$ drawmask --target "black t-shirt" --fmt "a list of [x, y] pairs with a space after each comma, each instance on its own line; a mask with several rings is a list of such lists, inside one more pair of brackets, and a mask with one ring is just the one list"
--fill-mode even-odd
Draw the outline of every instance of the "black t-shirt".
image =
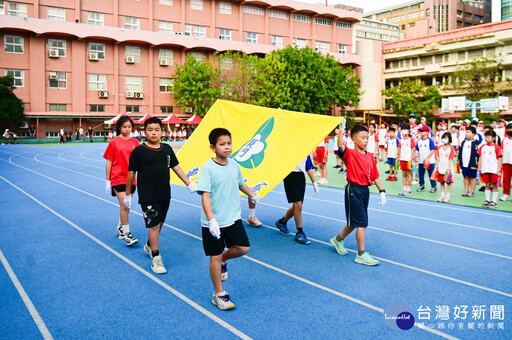
[[170, 169], [178, 165], [179, 163], [171, 147], [167, 144], [161, 143], [158, 149], [152, 148], [144, 144], [136, 147], [131, 153], [129, 161], [129, 171], [137, 171], [137, 184], [139, 195], [139, 204], [161, 201], [165, 201], [170, 199]]

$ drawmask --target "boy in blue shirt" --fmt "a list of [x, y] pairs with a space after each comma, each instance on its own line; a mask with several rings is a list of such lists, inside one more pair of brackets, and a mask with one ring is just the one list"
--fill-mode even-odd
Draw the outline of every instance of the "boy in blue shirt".
[[228, 280], [227, 260], [243, 256], [249, 251], [250, 244], [241, 219], [240, 197], [239, 190], [248, 195], [254, 203], [261, 199], [260, 195], [253, 192], [245, 183], [238, 163], [229, 157], [232, 153], [231, 133], [226, 129], [222, 128], [215, 128], [209, 134], [210, 149], [215, 153], [215, 157], [206, 162], [201, 169], [199, 180], [198, 192], [202, 197], [202, 205], [201, 218], [203, 247], [206, 255], [210, 257], [210, 274], [215, 290], [212, 303], [222, 310], [227, 310], [235, 307], [228, 293], [223, 290], [222, 282]]

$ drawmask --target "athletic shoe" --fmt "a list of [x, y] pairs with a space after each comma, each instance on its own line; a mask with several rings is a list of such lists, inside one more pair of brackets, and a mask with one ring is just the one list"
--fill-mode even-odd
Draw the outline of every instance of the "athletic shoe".
[[436, 193], [437, 191], [437, 187], [432, 187], [429, 192], [432, 193]]
[[482, 186], [479, 190], [480, 192], [484, 192], [486, 187], [484, 186]]
[[416, 179], [413, 179], [411, 183], [411, 185], [415, 185], [419, 183]]
[[405, 196], [409, 196], [413, 194], [412, 193], [410, 190], [405, 190], [403, 195]]
[[129, 247], [127, 246], [132, 246], [134, 244], [138, 243], [138, 239], [134, 238], [131, 232], [130, 232], [125, 236], [124, 240], [125, 240], [124, 246]]
[[498, 203], [493, 201], [489, 202], [489, 203], [487, 207], [492, 208], [497, 207], [498, 205]]
[[511, 199], [510, 195], [504, 195], [499, 199], [502, 201], [506, 201], [511, 200]]
[[443, 202], [445, 197], [446, 196], [442, 195], [436, 200], [439, 202]]
[[325, 184], [323, 185], [328, 184], [328, 182], [327, 178], [324, 178], [323, 181], [322, 185], [323, 184]]
[[397, 181], [397, 179], [398, 181], [397, 176], [393, 176], [392, 181]]
[[387, 174], [389, 174], [391, 172], [388, 170], [384, 172]]
[[330, 238], [330, 243], [334, 246], [338, 254], [342, 255], [346, 255], [348, 252], [344, 247], [344, 240], [340, 241], [337, 241], [336, 236], [331, 239]]
[[484, 207], [489, 207], [489, 205], [491, 202], [486, 200], [482, 205]]
[[227, 261], [226, 262], [222, 262], [221, 267], [221, 278], [222, 282], [224, 282], [228, 280], [228, 276]]
[[346, 170], [342, 168], [343, 169], [340, 169], [338, 173], [341, 174], [346, 173]]
[[163, 274], [167, 273], [166, 269], [163, 264], [163, 261], [161, 255], [158, 255], [153, 258], [151, 268], [155, 274]]
[[306, 236], [304, 232], [300, 232], [295, 235], [295, 241], [302, 244], [310, 244], [310, 242]]
[[470, 191], [467, 193], [467, 197], [474, 197], [475, 196], [475, 192], [474, 191]]
[[287, 227], [285, 222], [282, 221], [282, 219], [279, 219], [279, 220], [275, 222], [276, 227], [277, 227], [282, 234], [286, 236], [290, 235], [290, 233]]
[[362, 264], [370, 266], [375, 266], [379, 264], [380, 263], [379, 261], [372, 258], [368, 252], [366, 252], [361, 255], [362, 256], [357, 255], [354, 261], [356, 263]]
[[450, 198], [447, 196], [445, 196], [443, 200], [443, 202], [447, 203], [450, 202]]
[[143, 248], [146, 253], [151, 257], [149, 258], [153, 258], [152, 254], [152, 250], [150, 246], [149, 247], [148, 243], [145, 243], [144, 248]]
[[415, 190], [418, 192], [420, 192], [425, 191], [425, 187], [426, 186], [422, 185], [417, 189]]
[[118, 239], [124, 239], [125, 237], [124, 232], [122, 228], [122, 225], [120, 224], [119, 223], [116, 229], [116, 233], [118, 237]]
[[461, 195], [461, 196], [466, 197], [468, 196], [469, 191], [464, 191]]
[[337, 165], [332, 168], [336, 169], [341, 168], [341, 165]]
[[317, 176], [321, 177], [321, 174], [318, 172], [317, 172], [313, 175], [315, 176]]
[[398, 193], [398, 195], [403, 196], [405, 195], [406, 190], [405, 189], [403, 190], [402, 191]]
[[226, 292], [224, 291], [220, 293], [214, 293], [213, 295], [212, 304], [216, 305], [219, 309], [224, 310], [226, 310], [233, 309], [235, 306], [231, 300], [230, 295]]
[[262, 222], [260, 222], [256, 215], [249, 215], [247, 219], [247, 223], [253, 226], [254, 226], [258, 227], [262, 225]]
[[392, 181], [392, 176], [388, 176], [386, 179], [386, 181]]

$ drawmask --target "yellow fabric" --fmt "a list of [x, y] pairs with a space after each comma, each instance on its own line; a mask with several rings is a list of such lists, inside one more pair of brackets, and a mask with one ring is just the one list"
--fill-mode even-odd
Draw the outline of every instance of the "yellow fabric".
[[[212, 129], [221, 127], [229, 130], [232, 136], [233, 152], [231, 158], [236, 160], [240, 165], [242, 174], [247, 181], [248, 186], [263, 197], [269, 192], [303, 161], [334, 128], [339, 125], [343, 118], [275, 109], [223, 100], [217, 100], [205, 116], [200, 124], [180, 150], [177, 156], [181, 167], [191, 181], [197, 183], [201, 166], [216, 154], [211, 151], [208, 137]], [[182, 185], [184, 184], [175, 176], [171, 176], [171, 183]]]

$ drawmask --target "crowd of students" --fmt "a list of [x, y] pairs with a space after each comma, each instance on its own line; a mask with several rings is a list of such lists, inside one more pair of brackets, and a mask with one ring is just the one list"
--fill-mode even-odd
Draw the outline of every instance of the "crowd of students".
[[[171, 131], [162, 131], [162, 141], [184, 141], [188, 138], [187, 135], [188, 134], [186, 129], [175, 129]], [[130, 137], [132, 137], [142, 142], [146, 142], [146, 135], [144, 129], [135, 129], [130, 133]], [[108, 133], [108, 142], [117, 136], [117, 130], [111, 129]]]

